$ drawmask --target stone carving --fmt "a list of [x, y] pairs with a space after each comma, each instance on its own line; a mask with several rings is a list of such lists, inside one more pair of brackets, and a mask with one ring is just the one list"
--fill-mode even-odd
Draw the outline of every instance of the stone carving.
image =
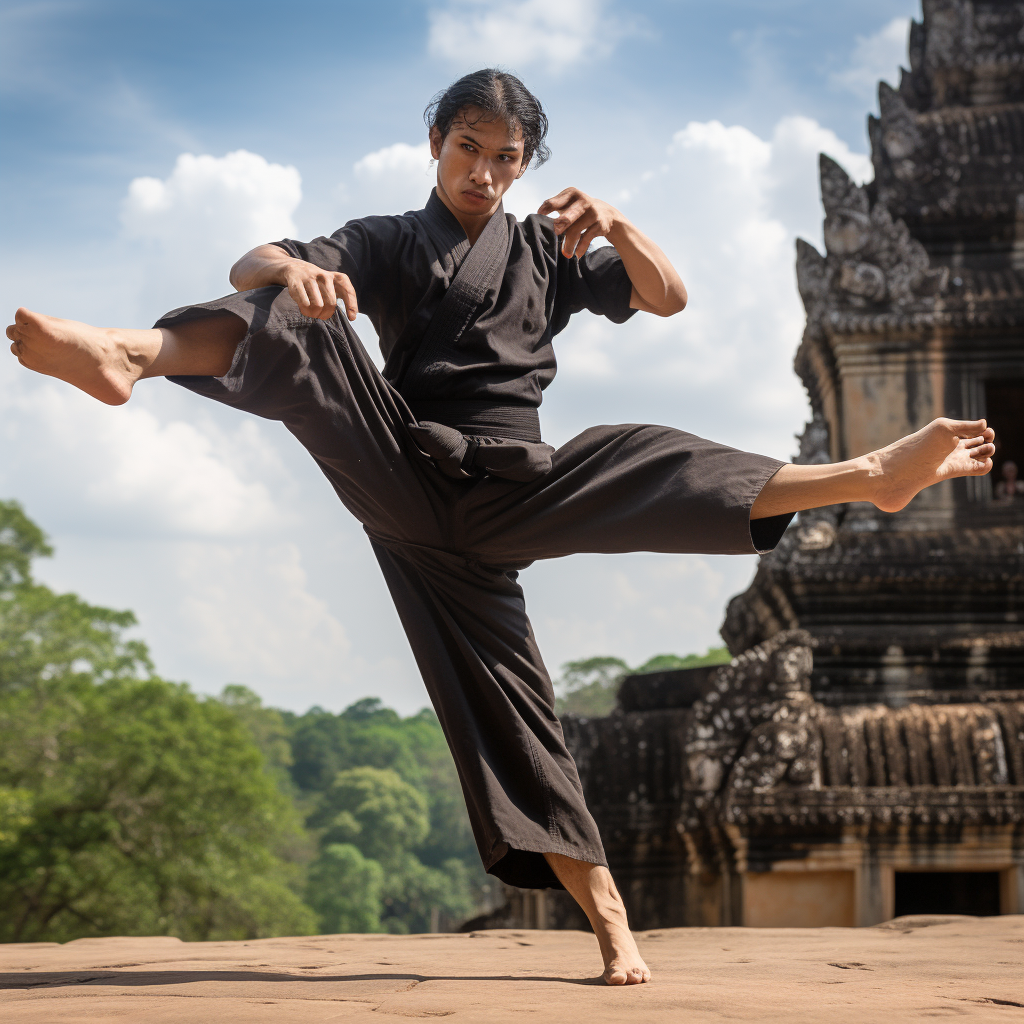
[[1024, 26], [1024, 11], [1021, 4], [994, 0], [923, 0], [924, 21], [911, 23], [909, 45], [910, 72], [904, 74], [900, 84], [900, 93], [913, 109], [922, 110], [958, 104], [988, 105], [1020, 98], [1024, 82], [1019, 54]]
[[823, 257], [809, 244], [799, 239], [797, 251], [798, 286], [809, 315], [820, 314], [822, 305], [827, 299], [855, 306], [890, 304], [902, 306], [934, 297], [945, 288], [948, 272], [946, 267], [931, 269], [926, 249], [911, 235], [902, 220], [894, 222], [886, 206], [879, 202], [871, 205], [867, 189], [854, 183], [838, 163], [822, 153], [820, 160], [822, 198], [826, 213], [824, 231], [827, 255]]
[[804, 694], [808, 691], [812, 664], [810, 636], [802, 630], [782, 632], [745, 652], [713, 674], [708, 695], [695, 703], [685, 742], [691, 787], [705, 794], [714, 793], [721, 789], [745, 740], [759, 724], [772, 720], [782, 698], [792, 694]]
[[793, 459], [793, 463], [809, 465], [827, 464], [831, 462], [828, 424], [820, 410], [814, 410], [810, 421], [806, 424], [802, 433], [796, 436], [799, 446], [799, 452]]

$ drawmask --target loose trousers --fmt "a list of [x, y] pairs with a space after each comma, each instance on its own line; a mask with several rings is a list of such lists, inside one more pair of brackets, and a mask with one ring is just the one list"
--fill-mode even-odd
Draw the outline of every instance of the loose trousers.
[[551, 473], [526, 484], [488, 476], [458, 481], [443, 475], [416, 447], [407, 428], [414, 420], [403, 398], [379, 373], [348, 322], [337, 314], [328, 321], [305, 318], [284, 289], [264, 288], [173, 311], [156, 323], [161, 328], [228, 313], [241, 317], [249, 328], [225, 377], [174, 377], [175, 382], [222, 403], [283, 423], [315, 459], [347, 508], [360, 520], [370, 538], [457, 767], [484, 868], [509, 884], [529, 888], [561, 887], [542, 854], [551, 852], [606, 866], [599, 830], [586, 807], [579, 778], [554, 711], [554, 693], [528, 618], [517, 572], [535, 560], [585, 552], [749, 553], [774, 548], [791, 517], [756, 520], [752, 539], [749, 510], [761, 488], [783, 463], [736, 450], [672, 428], [637, 424], [592, 427], [555, 452]]

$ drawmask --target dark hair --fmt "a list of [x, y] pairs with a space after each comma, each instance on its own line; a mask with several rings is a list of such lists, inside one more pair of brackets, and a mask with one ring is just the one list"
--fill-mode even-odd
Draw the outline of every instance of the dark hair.
[[477, 107], [486, 113], [482, 120], [504, 120], [511, 130], [521, 130], [524, 146], [524, 168], [535, 158], [538, 166], [548, 159], [550, 151], [545, 142], [548, 129], [548, 119], [539, 101], [515, 75], [496, 69], [488, 68], [465, 75], [433, 98], [423, 114], [428, 130], [437, 127], [444, 139], [450, 131], [453, 123], [468, 107]]

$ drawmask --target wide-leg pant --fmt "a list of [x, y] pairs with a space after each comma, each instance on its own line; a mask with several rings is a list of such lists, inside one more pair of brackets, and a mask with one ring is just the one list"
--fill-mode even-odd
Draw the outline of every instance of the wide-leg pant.
[[306, 319], [283, 289], [264, 288], [173, 311], [157, 322], [161, 328], [225, 313], [240, 316], [249, 327], [228, 373], [223, 378], [177, 377], [172, 380], [198, 393], [260, 416], [282, 421], [312, 455], [343, 501], [368, 532], [458, 769], [478, 847], [486, 869], [509, 884], [525, 887], [559, 887], [542, 854], [549, 852], [606, 865], [602, 844], [553, 709], [554, 694], [527, 616], [517, 571], [534, 560], [584, 552], [666, 552], [747, 553], [775, 546], [791, 516], [756, 521], [752, 539], [749, 507], [781, 462], [741, 452], [668, 427], [644, 425], [597, 426], [583, 432], [555, 453], [551, 473], [527, 484], [489, 477], [460, 481], [443, 476], [415, 446], [406, 427], [415, 420], [400, 395], [381, 377], [349, 323], [337, 314], [329, 321]]

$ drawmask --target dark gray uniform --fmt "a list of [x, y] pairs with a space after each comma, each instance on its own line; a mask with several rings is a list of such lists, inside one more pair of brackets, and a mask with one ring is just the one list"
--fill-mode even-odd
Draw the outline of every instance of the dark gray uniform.
[[260, 289], [173, 311], [157, 323], [161, 328], [214, 315], [237, 314], [249, 328], [223, 378], [181, 377], [171, 379], [200, 394], [284, 424], [307, 449], [370, 537], [455, 760], [484, 866], [505, 882], [522, 887], [559, 887], [542, 854], [550, 851], [600, 865], [607, 861], [553, 708], [553, 688], [534, 639], [516, 572], [535, 560], [583, 552], [751, 553], [775, 546], [791, 516], [749, 521], [750, 505], [781, 462], [729, 448], [668, 427], [643, 425], [598, 426], [587, 430], [557, 451], [541, 441], [537, 408], [556, 367], [550, 339], [584, 307], [620, 323], [630, 316], [631, 285], [615, 249], [603, 246], [579, 261], [562, 257], [549, 218], [532, 216], [520, 223], [498, 210], [473, 248], [447, 208], [433, 194], [426, 208], [400, 217], [374, 217], [351, 222], [329, 238], [276, 243], [294, 256], [351, 277], [361, 306], [378, 330], [387, 365], [380, 373], [343, 315], [324, 321], [305, 318], [281, 288]]

